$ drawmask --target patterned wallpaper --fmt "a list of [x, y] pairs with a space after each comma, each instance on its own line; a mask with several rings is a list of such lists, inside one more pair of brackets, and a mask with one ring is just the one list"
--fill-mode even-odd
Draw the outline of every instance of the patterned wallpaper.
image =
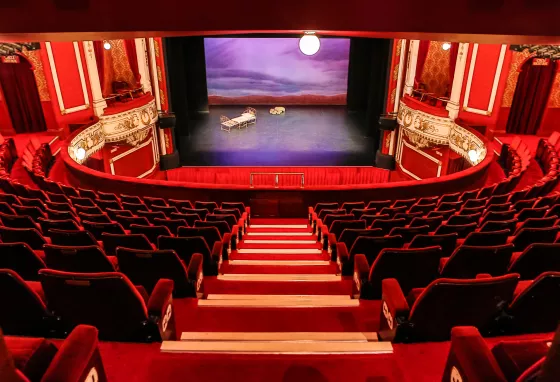
[[[514, 50], [512, 57], [511, 65], [508, 73], [507, 82], [502, 101], [502, 107], [511, 107], [519, 74], [520, 68], [527, 58], [531, 57], [533, 55], [526, 51], [522, 52], [515, 52]], [[552, 88], [549, 100], [548, 107], [555, 108], [560, 108], [560, 69], [556, 75], [555, 81]]]
[[47, 85], [43, 64], [41, 60], [40, 54], [40, 50], [29, 51], [25, 49], [21, 52], [29, 61], [33, 67], [33, 71], [35, 78], [41, 102], [42, 101], [50, 101], [50, 96]]
[[136, 82], [127, 58], [124, 40], [107, 40], [111, 45], [111, 50], [104, 50], [105, 76], [102, 86], [104, 94], [112, 93], [112, 82], [119, 81], [125, 82], [132, 87], [136, 87]]
[[438, 96], [445, 96], [450, 84], [449, 72], [450, 56], [450, 50], [442, 50], [442, 41], [431, 41], [430, 44], [427, 57], [422, 74], [421, 81], [425, 83], [429, 92], [434, 93]]

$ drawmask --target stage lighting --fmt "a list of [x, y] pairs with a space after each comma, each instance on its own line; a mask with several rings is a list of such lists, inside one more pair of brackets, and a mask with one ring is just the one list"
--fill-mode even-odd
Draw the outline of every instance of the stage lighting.
[[75, 154], [77, 159], [81, 161], [82, 160], [85, 158], [86, 154], [86, 152], [84, 148], [80, 147], [78, 149], [77, 147]]
[[480, 154], [476, 150], [472, 149], [474, 150], [469, 150], [468, 153], [469, 158], [471, 161], [472, 162], [477, 162], [479, 158]]
[[105, 41], [103, 45], [104, 49], [109, 50], [111, 49], [111, 44], [107, 41]]
[[304, 36], [300, 37], [299, 45], [300, 51], [305, 55], [310, 56], [315, 55], [319, 51], [320, 47], [320, 39], [316, 36], [314, 32], [305, 32]]
[[451, 47], [451, 43], [446, 42], [442, 44], [442, 49], [445, 50], [449, 50]]

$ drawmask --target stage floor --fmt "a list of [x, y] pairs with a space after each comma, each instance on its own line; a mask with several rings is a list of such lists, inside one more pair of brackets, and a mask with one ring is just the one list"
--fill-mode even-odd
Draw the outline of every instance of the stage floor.
[[[349, 115], [344, 106], [286, 106], [286, 114], [272, 116], [269, 112], [270, 106], [257, 106], [257, 122], [245, 129], [232, 129], [229, 133], [220, 129], [220, 116], [224, 115], [233, 118], [240, 115], [245, 108], [241, 106], [210, 106], [210, 113], [190, 122], [190, 136], [178, 136], [182, 166], [354, 166], [373, 165], [375, 156], [373, 148], [373, 137], [367, 137], [364, 115]], [[180, 127], [176, 133], [180, 134]]]

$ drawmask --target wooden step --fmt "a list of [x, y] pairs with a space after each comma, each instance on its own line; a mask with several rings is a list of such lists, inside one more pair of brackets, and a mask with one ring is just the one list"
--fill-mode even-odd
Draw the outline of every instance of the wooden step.
[[231, 281], [262, 281], [299, 282], [330, 282], [341, 281], [341, 277], [333, 274], [224, 274], [217, 276], [218, 280]]
[[228, 264], [231, 265], [268, 266], [328, 266], [332, 263], [330, 261], [316, 260], [229, 260]]
[[237, 250], [237, 253], [242, 254], [321, 254], [324, 252], [320, 249], [312, 248], [306, 248], [296, 249], [298, 248], [290, 249], [260, 248], [242, 248]]
[[242, 243], [247, 244], [293, 244], [298, 245], [307, 244], [305, 245], [312, 244], [317, 244], [319, 243], [315, 240], [280, 240], [282, 239], [276, 240], [259, 240], [247, 239], [242, 241]]
[[292, 229], [303, 229], [308, 228], [310, 227], [306, 224], [252, 224], [248, 227], [251, 228], [260, 229], [265, 228], [269, 229], [270, 228]]
[[160, 350], [164, 352], [187, 353], [206, 353], [269, 354], [321, 354], [325, 355], [334, 354], [389, 354], [394, 351], [390, 342], [352, 342], [330, 341], [300, 342], [274, 341], [163, 341]]
[[377, 333], [373, 332], [280, 332], [183, 332], [181, 336], [181, 341], [270, 341], [293, 342], [329, 341], [348, 342], [361, 342], [378, 341]]
[[346, 301], [352, 299], [350, 295], [291, 295], [257, 294], [208, 294], [206, 300], [266, 300], [273, 299], [277, 300], [282, 299], [289, 300], [302, 299], [329, 300], [337, 300]]

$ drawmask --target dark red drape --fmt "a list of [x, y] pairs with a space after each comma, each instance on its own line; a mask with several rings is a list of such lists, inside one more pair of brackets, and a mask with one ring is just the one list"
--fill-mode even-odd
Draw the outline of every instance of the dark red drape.
[[14, 129], [18, 133], [38, 132], [47, 130], [38, 90], [34, 75], [30, 63], [22, 57], [20, 57], [20, 63], [14, 64], [0, 63], [0, 85], [2, 88]]
[[450, 52], [449, 71], [449, 89], [451, 89], [453, 83], [454, 75], [457, 59], [459, 47], [459, 43], [455, 42], [451, 44]]
[[535, 134], [538, 130], [549, 99], [551, 89], [555, 79], [557, 64], [555, 61], [547, 60], [537, 58], [533, 58], [526, 61], [522, 66], [517, 83], [509, 116], [506, 128], [507, 133], [518, 134]]
[[140, 76], [138, 65], [136, 48], [135, 44], [135, 40], [124, 40], [127, 57], [129, 64], [133, 74], [136, 81], [136, 86], [140, 85], [141, 74]]
[[418, 52], [416, 69], [415, 78], [415, 84], [418, 84], [420, 82], [423, 72], [424, 67], [427, 57], [429, 49], [430, 43], [430, 41], [426, 41], [422, 40], [419, 44], [419, 48]]
[[93, 44], [96, 61], [101, 88], [102, 93], [105, 97], [107, 94], [105, 87], [105, 62], [104, 57], [105, 51], [103, 45], [103, 41], [94, 41]]

